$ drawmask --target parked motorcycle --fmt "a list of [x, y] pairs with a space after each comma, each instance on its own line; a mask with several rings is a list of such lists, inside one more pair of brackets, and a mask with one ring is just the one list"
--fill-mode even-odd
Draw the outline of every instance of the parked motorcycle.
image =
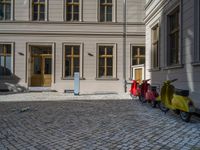
[[176, 79], [172, 80], [170, 80], [164, 81], [163, 86], [162, 85], [160, 96], [156, 99], [161, 102], [160, 103], [159, 106], [162, 111], [166, 113], [168, 111], [171, 109], [172, 110], [177, 114], [180, 114], [181, 119], [186, 122], [189, 122], [191, 118], [192, 113], [195, 112], [195, 108], [193, 103], [191, 99], [187, 96], [189, 96], [189, 91], [187, 90], [175, 89], [175, 87], [170, 83], [172, 83], [178, 80]]
[[137, 80], [132, 80], [131, 89], [129, 90], [131, 97], [135, 97], [139, 96], [141, 92], [140, 93], [139, 82], [138, 84]]
[[157, 87], [156, 86], [152, 86], [150, 84], [146, 93], [145, 100], [149, 103], [150, 103], [153, 108], [154, 108], [158, 105], [156, 104], [160, 104], [159, 103], [156, 98], [159, 96], [158, 92], [157, 91]]
[[140, 84], [140, 88], [141, 94], [139, 95], [139, 99], [142, 103], [146, 102], [146, 94], [150, 85], [150, 84], [147, 82], [151, 80], [149, 79], [145, 80], [143, 80], [141, 86]]

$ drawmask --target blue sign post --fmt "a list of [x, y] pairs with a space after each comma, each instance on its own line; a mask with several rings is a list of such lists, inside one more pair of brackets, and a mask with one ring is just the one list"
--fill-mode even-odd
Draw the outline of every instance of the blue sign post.
[[79, 95], [80, 89], [80, 76], [79, 72], [75, 72], [74, 75], [74, 95]]

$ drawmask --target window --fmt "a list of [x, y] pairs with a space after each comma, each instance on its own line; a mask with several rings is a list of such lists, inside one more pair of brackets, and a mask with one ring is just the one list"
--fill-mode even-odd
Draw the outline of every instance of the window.
[[0, 44], [0, 76], [10, 76], [12, 72], [12, 67], [11, 69], [12, 65], [11, 67], [12, 62], [11, 58], [12, 54], [11, 50], [12, 46], [11, 44]]
[[0, 0], [0, 20], [11, 20], [11, 0]]
[[112, 20], [113, 10], [113, 0], [100, 0], [100, 12], [99, 21], [102, 22], [112, 22], [113, 18]]
[[46, 15], [47, 9], [46, 4], [46, 0], [33, 0], [32, 3], [32, 20], [35, 21], [45, 21], [46, 17], [47, 19]]
[[179, 8], [177, 8], [169, 15], [168, 16], [168, 64], [169, 66], [173, 65], [180, 64], [180, 60], [179, 55], [180, 52], [179, 47]]
[[[64, 68], [64, 77], [74, 77], [74, 72], [81, 72], [80, 63], [81, 62], [80, 59], [80, 55], [81, 57], [80, 52], [81, 54], [80, 49], [80, 45], [65, 45], [64, 48], [64, 65], [65, 63]], [[81, 73], [80, 74], [81, 76]]]
[[79, 16], [80, 9], [79, 11], [80, 7], [80, 3], [79, 0], [66, 0], [66, 21], [79, 21], [80, 15]]
[[145, 63], [145, 47], [143, 46], [132, 46], [132, 66], [136, 65], [140, 65]]
[[97, 47], [97, 79], [116, 79], [117, 77], [116, 70], [117, 66], [116, 61], [116, 44], [98, 44]]
[[151, 56], [152, 68], [158, 68], [159, 66], [159, 27], [157, 24], [156, 26], [152, 28], [152, 51]]

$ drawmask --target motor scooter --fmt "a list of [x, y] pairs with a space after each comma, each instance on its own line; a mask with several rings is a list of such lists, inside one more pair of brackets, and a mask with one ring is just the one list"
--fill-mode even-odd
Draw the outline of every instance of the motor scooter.
[[150, 85], [150, 84], [147, 82], [151, 80], [149, 79], [145, 80], [143, 80], [140, 86], [141, 95], [140, 93], [139, 98], [139, 99], [142, 103], [146, 102], [146, 94]]
[[132, 98], [135, 97], [139, 96], [141, 92], [140, 91], [139, 84], [137, 80], [132, 80], [131, 89], [129, 91]]
[[160, 104], [159, 103], [156, 99], [159, 95], [157, 91], [157, 87], [156, 86], [152, 86], [150, 85], [149, 84], [148, 89], [146, 93], [145, 100], [149, 103], [150, 103], [153, 108], [154, 108], [158, 105], [156, 104]]
[[170, 83], [172, 83], [178, 80], [176, 79], [172, 79], [174, 80], [168, 80], [164, 81], [164, 82], [162, 86], [160, 95], [157, 99], [159, 102], [160, 100], [159, 107], [165, 113], [171, 109], [172, 110], [177, 114], [180, 114], [181, 119], [186, 122], [189, 122], [191, 118], [192, 112], [193, 114], [195, 112], [195, 108], [193, 103], [192, 100], [188, 97], [189, 95], [189, 91], [187, 90], [175, 89], [175, 87]]

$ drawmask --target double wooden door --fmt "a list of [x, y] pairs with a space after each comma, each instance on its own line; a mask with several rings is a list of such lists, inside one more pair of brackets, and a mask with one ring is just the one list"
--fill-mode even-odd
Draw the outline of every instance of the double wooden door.
[[51, 86], [52, 78], [52, 55], [50, 54], [41, 53], [39, 54], [31, 54], [31, 86], [45, 87], [49, 87]]

